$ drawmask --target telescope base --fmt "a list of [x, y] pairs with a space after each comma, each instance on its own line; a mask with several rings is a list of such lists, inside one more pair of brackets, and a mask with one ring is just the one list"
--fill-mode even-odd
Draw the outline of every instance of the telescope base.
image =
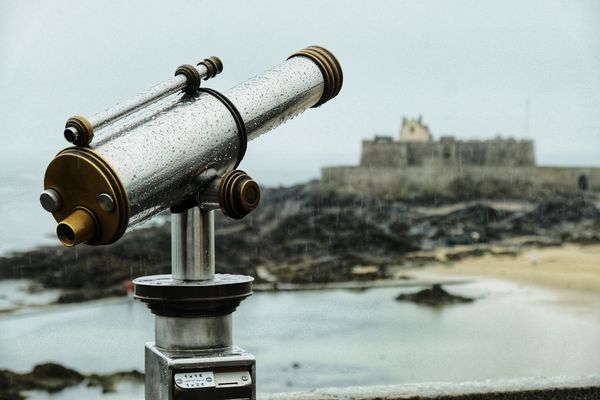
[[184, 281], [173, 279], [172, 275], [158, 275], [141, 277], [134, 280], [134, 298], [146, 303], [153, 314], [162, 316], [173, 317], [219, 316], [233, 313], [242, 300], [252, 295], [252, 277], [243, 275], [215, 274], [212, 279], [200, 281]]
[[255, 356], [234, 345], [226, 349], [205, 351], [176, 351], [166, 350], [156, 346], [154, 342], [148, 342], [145, 347], [145, 400], [195, 400], [200, 398], [204, 400], [229, 399], [242, 399], [255, 400], [256, 395], [255, 378]]

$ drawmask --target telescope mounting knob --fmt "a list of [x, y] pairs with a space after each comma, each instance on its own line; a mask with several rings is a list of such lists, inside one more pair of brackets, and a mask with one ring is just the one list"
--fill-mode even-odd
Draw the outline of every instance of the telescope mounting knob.
[[218, 193], [218, 200], [220, 208], [225, 215], [233, 219], [240, 219], [244, 217], [256, 208], [260, 201], [260, 189], [257, 183], [243, 171], [239, 170], [234, 170], [228, 172], [223, 175], [220, 181]]

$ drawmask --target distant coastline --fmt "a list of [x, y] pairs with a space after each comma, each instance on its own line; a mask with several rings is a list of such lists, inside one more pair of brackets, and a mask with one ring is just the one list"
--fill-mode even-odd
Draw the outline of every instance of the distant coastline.
[[[408, 203], [394, 199], [341, 194], [327, 191], [317, 181], [295, 187], [264, 190], [263, 202], [253, 215], [241, 221], [230, 221], [221, 216], [217, 218], [216, 258], [218, 272], [244, 274], [254, 276], [257, 288], [276, 290], [293, 284], [301, 288], [343, 282], [370, 282], [401, 279], [402, 271], [427, 265], [448, 265], [462, 259], [490, 255], [518, 256], [524, 249], [562, 245], [566, 243], [600, 244], [600, 213], [597, 200], [584, 196], [552, 199], [538, 202], [494, 201], [448, 202], [443, 206], [430, 200]], [[77, 302], [126, 294], [126, 281], [138, 276], [170, 272], [170, 227], [167, 221], [129, 232], [121, 241], [111, 246], [66, 248], [59, 245], [43, 247], [0, 257], [0, 279], [31, 278], [40, 289], [59, 289], [58, 303]]]

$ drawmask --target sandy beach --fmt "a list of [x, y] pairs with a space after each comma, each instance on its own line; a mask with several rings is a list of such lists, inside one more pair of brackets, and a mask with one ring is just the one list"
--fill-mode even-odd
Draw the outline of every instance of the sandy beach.
[[532, 248], [524, 250], [516, 256], [488, 255], [478, 258], [467, 258], [447, 266], [435, 267], [435, 270], [444, 273], [474, 276], [483, 276], [497, 278], [558, 289], [600, 295], [600, 245], [577, 245], [569, 244], [560, 247], [540, 248]]
[[514, 282], [526, 286], [548, 290], [555, 294], [552, 301], [556, 305], [569, 308], [569, 312], [600, 321], [600, 251], [600, 245], [585, 245], [567, 244], [560, 247], [532, 248], [525, 249], [515, 256], [505, 255], [487, 255], [480, 257], [467, 258], [447, 265], [440, 264], [411, 272], [412, 277], [437, 276], [445, 279], [449, 277], [497, 279]]

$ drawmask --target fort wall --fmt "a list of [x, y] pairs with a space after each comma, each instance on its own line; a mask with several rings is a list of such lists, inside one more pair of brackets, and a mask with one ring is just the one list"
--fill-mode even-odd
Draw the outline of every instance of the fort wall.
[[499, 166], [462, 166], [441, 169], [434, 165], [401, 168], [379, 167], [323, 167], [321, 183], [325, 188], [339, 192], [356, 193], [371, 193], [377, 195], [408, 199], [434, 196], [463, 199], [480, 198], [506, 198], [535, 199], [561, 195], [571, 195], [580, 192], [581, 179], [585, 180], [587, 191], [600, 192], [600, 168], [573, 167]]
[[581, 191], [600, 192], [600, 168], [536, 167], [533, 141], [499, 137], [489, 140], [458, 140], [451, 136], [443, 136], [434, 141], [429, 128], [419, 119], [403, 119], [398, 142], [392, 136], [377, 136], [372, 140], [363, 140], [360, 165], [356, 167], [328, 167], [322, 169], [322, 185], [333, 190], [353, 193], [362, 192], [399, 198], [419, 198], [435, 196], [457, 199], [494, 198], [512, 198], [531, 199], [561, 195], [575, 194]]
[[392, 141], [391, 137], [387, 138], [377, 138], [374, 141], [368, 140], [363, 141], [362, 146], [362, 152], [360, 164], [362, 166], [373, 167], [404, 167], [408, 165], [408, 160], [407, 147], [404, 143]]
[[533, 142], [528, 140], [500, 139], [485, 141], [458, 141], [451, 137], [443, 137], [438, 141], [415, 141], [411, 142], [405, 141], [395, 141], [390, 137], [376, 137], [375, 140], [363, 140], [362, 145], [362, 153], [360, 165], [366, 167], [436, 166], [472, 165], [485, 166], [535, 166], [534, 149]]

